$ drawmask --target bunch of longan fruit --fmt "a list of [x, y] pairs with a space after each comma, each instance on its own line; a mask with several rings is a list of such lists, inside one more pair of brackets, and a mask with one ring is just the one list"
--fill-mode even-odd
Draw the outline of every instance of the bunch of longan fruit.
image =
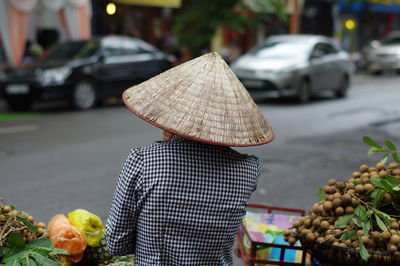
[[[12, 206], [8, 205], [0, 205], [0, 246], [7, 246], [7, 241], [8, 237], [12, 232], [16, 232], [21, 234], [25, 243], [29, 242], [45, 235], [45, 224], [42, 222], [36, 223], [35, 218], [23, 211], [19, 211], [15, 210]], [[31, 232], [28, 228], [21, 220], [18, 216], [24, 218], [37, 228], [37, 232]]]
[[359, 171], [354, 172], [348, 181], [337, 181], [334, 179], [329, 180], [327, 185], [323, 189], [326, 195], [324, 199], [314, 204], [309, 215], [302, 218], [294, 223], [292, 229], [284, 231], [285, 239], [290, 245], [294, 245], [299, 238], [303, 244], [312, 244], [306, 246], [311, 246], [318, 247], [314, 244], [326, 243], [334, 246], [359, 250], [360, 248], [359, 240], [357, 236], [351, 239], [343, 240], [339, 239], [346, 230], [356, 230], [367, 250], [374, 251], [388, 252], [400, 255], [400, 209], [397, 209], [393, 198], [390, 193], [385, 193], [382, 199], [386, 206], [384, 212], [390, 216], [391, 226], [387, 225], [387, 231], [383, 231], [375, 222], [370, 230], [368, 236], [363, 232], [362, 228], [357, 226], [353, 221], [350, 221], [345, 228], [336, 228], [334, 225], [337, 219], [342, 216], [348, 214], [353, 214], [355, 210], [360, 204], [364, 206], [372, 202], [371, 193], [376, 187], [371, 181], [372, 177], [384, 178], [391, 175], [400, 181], [400, 169], [398, 163], [391, 163], [386, 167], [384, 163], [379, 163], [374, 167], [370, 167], [364, 164], [360, 166]]

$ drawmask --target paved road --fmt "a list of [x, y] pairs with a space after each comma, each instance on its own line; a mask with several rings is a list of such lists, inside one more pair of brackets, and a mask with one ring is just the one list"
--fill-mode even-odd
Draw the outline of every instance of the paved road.
[[[48, 222], [51, 217], [58, 213], [67, 213], [77, 208], [82, 208], [97, 214], [105, 221], [118, 173], [131, 147], [146, 145], [161, 138], [160, 130], [139, 119], [121, 105], [112, 105], [85, 112], [74, 112], [64, 108], [51, 108], [40, 106], [36, 109], [35, 116], [18, 119], [0, 120], [0, 196], [18, 208], [26, 211], [41, 221]], [[400, 91], [398, 85], [400, 77], [393, 75], [378, 77], [357, 75], [346, 99], [331, 99], [328, 94], [320, 96], [307, 105], [299, 105], [290, 100], [266, 100], [258, 95], [254, 96], [262, 111], [270, 122], [276, 134], [276, 140], [267, 145], [249, 148], [239, 148], [240, 152], [256, 154], [263, 160], [263, 171], [256, 191], [250, 201], [270, 205], [309, 209], [317, 199], [317, 188], [325, 185], [330, 178], [346, 179], [363, 163], [375, 164], [379, 157], [366, 157], [367, 146], [362, 142], [362, 135], [368, 135], [382, 142], [386, 139], [392, 140], [400, 146]], [[6, 108], [0, 102], [0, 110]]]

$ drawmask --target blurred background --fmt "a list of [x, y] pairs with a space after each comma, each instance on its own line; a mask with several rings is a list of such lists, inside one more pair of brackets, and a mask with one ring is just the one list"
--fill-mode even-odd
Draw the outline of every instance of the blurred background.
[[0, 198], [46, 223], [56, 213], [67, 213], [77, 208], [83, 208], [106, 219], [119, 172], [131, 148], [147, 145], [162, 138], [161, 131], [136, 117], [122, 104], [120, 95], [125, 89], [197, 56], [212, 51], [220, 53], [251, 94], [276, 133], [276, 140], [268, 145], [250, 148], [238, 148], [240, 152], [255, 154], [263, 160], [263, 172], [251, 202], [310, 210], [317, 198], [317, 188], [325, 185], [330, 178], [345, 180], [364, 163], [375, 165], [380, 159], [379, 155], [367, 157], [368, 146], [362, 142], [362, 136], [367, 135], [382, 143], [387, 139], [400, 146], [400, 93], [399, 88], [400, 58], [400, 0], [345, 1], [319, 0], [116, 0], [1, 0], [0, 9]]

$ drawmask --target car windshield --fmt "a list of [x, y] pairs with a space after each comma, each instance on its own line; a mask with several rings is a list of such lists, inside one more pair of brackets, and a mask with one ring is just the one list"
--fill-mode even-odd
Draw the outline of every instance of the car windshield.
[[400, 44], [400, 36], [395, 36], [397, 37], [391, 37], [387, 39], [384, 43], [385, 44]]
[[95, 54], [98, 49], [100, 45], [100, 41], [76, 41], [72, 42], [68, 42], [60, 44], [53, 48], [49, 52], [41, 61], [66, 61], [72, 59], [81, 59], [89, 57]]
[[251, 50], [249, 53], [258, 57], [265, 58], [289, 58], [304, 54], [310, 49], [310, 45], [303, 41], [268, 41], [258, 46]]

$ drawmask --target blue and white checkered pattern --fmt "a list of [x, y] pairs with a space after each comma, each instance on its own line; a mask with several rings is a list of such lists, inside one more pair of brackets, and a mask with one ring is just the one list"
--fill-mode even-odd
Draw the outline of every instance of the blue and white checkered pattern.
[[236, 232], [243, 217], [250, 195], [255, 189], [261, 166], [259, 159], [254, 156], [244, 155], [230, 148], [197, 142], [174, 136], [170, 142], [157, 142], [149, 146], [132, 150], [119, 176], [106, 227], [108, 247], [112, 255], [136, 254], [135, 265], [232, 265], [232, 249]]

